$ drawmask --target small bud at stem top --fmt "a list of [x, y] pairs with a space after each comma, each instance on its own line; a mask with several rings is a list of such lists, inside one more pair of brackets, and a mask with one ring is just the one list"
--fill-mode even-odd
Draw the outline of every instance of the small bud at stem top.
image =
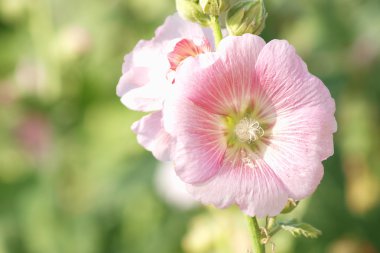
[[254, 0], [252, 1], [246, 1], [240, 2], [236, 4], [228, 11], [226, 21], [227, 29], [231, 35], [240, 35], [248, 33], [259, 35], [265, 27], [265, 20], [267, 16], [267, 13], [264, 5], [263, 0]]
[[177, 10], [181, 17], [192, 22], [195, 22], [200, 24], [203, 26], [209, 26], [210, 24], [210, 17], [204, 13], [201, 7], [198, 2], [199, 1], [189, 0], [176, 0], [176, 6]]

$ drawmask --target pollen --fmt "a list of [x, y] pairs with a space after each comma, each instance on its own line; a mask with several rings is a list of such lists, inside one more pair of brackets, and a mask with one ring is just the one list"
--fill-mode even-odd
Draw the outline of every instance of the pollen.
[[251, 143], [258, 140], [258, 139], [264, 135], [264, 131], [261, 127], [258, 121], [255, 120], [251, 118], [245, 117], [241, 119], [235, 127], [235, 133], [239, 141], [246, 143]]

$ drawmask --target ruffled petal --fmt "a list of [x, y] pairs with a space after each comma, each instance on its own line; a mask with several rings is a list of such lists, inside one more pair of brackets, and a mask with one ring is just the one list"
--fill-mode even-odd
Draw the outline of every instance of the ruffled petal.
[[165, 161], [169, 161], [171, 157], [171, 150], [173, 145], [173, 140], [171, 136], [163, 129], [162, 122], [162, 112], [155, 112], [143, 117], [143, 118], [133, 124], [131, 128], [133, 132], [137, 134], [138, 143], [151, 152], [158, 160]]
[[166, 18], [164, 24], [157, 29], [155, 35], [155, 42], [161, 42], [178, 38], [190, 38], [188, 39], [197, 38], [202, 38], [206, 37], [211, 44], [213, 44], [212, 33], [211, 28], [202, 28], [198, 24], [191, 22], [186, 21], [179, 16], [178, 13], [176, 13]]
[[132, 68], [120, 78], [119, 82], [117, 86], [117, 95], [121, 97], [122, 96], [126, 93], [132, 89], [137, 88], [142, 86], [146, 83], [149, 82], [149, 76], [146, 74], [149, 73], [149, 69], [145, 67], [135, 67], [133, 68]]
[[170, 85], [158, 85], [152, 84], [150, 85], [146, 85], [133, 89], [128, 92], [121, 98], [121, 102], [127, 107], [132, 110], [148, 112], [161, 110], [163, 106], [163, 102], [168, 94], [168, 90], [170, 90]]
[[[135, 88], [139, 88], [148, 85], [155, 90], [159, 90], [164, 89], [172, 84], [166, 78], [170, 65], [165, 53], [160, 45], [156, 45], [152, 42], [145, 42], [150, 44], [142, 48], [136, 49], [125, 58], [130, 59], [123, 64], [123, 74], [117, 86], [117, 95], [121, 97], [126, 95], [127, 93]], [[144, 93], [140, 93], [139, 95], [141, 99], [145, 99]], [[152, 95], [148, 94], [147, 93], [147, 103]]]
[[236, 203], [243, 212], [250, 216], [254, 216], [261, 217], [278, 215], [286, 204], [288, 197], [287, 192], [281, 182], [266, 163], [262, 159], [255, 161], [255, 168], [243, 166], [232, 168], [226, 165], [212, 178], [204, 183], [198, 184], [188, 185], [189, 192], [197, 199], [206, 204], [212, 204], [219, 208], [223, 208]]
[[319, 106], [327, 102], [327, 107], [333, 108], [330, 105], [333, 101], [327, 87], [315, 77], [309, 73], [306, 65], [300, 57], [296, 53], [295, 49], [287, 41], [273, 40], [266, 45], [261, 51], [256, 64], [256, 73], [259, 79], [260, 87], [268, 97], [276, 111], [280, 113], [284, 111], [300, 108], [311, 107], [315, 105]]
[[[163, 25], [158, 28], [155, 33], [155, 37], [151, 40], [148, 41], [144, 40], [139, 41], [131, 53], [126, 55], [124, 58], [123, 73], [127, 72], [131, 67], [136, 66], [151, 66], [151, 59], [156, 57], [152, 57], [152, 55], [160, 55], [165, 60], [167, 52], [163, 52], [166, 43], [174, 39], [182, 38], [186, 38], [190, 39], [195, 38], [205, 38], [209, 39], [208, 34], [213, 32], [208, 28], [202, 29], [199, 25], [184, 20], [177, 14], [167, 17]], [[208, 40], [211, 45], [213, 40]], [[156, 61], [161, 65], [163, 62]]]
[[[123, 74], [117, 86], [117, 95], [124, 98], [121, 99], [130, 109], [146, 111], [153, 110], [159, 110], [162, 106], [158, 105], [164, 100], [165, 95], [164, 91], [172, 84], [173, 78], [169, 76], [170, 64], [168, 58], [168, 54], [172, 51], [175, 46], [177, 41], [182, 38], [197, 39], [203, 40], [209, 37], [210, 29], [203, 29], [196, 24], [181, 19], [178, 14], [174, 14], [166, 19], [165, 23], [155, 31], [155, 38], [149, 41], [139, 41], [133, 51], [124, 57]], [[141, 86], [149, 86], [149, 88], [144, 88]]]
[[291, 198], [298, 199], [305, 198], [314, 192], [323, 176], [323, 167], [321, 161], [325, 159], [333, 154], [333, 134], [336, 130], [336, 125], [334, 117], [328, 104], [317, 107], [305, 108], [282, 114], [277, 116], [275, 125], [271, 131], [270, 143], [266, 148], [264, 156], [264, 160], [269, 164], [274, 172], [282, 181], [288, 190]]
[[310, 195], [316, 189], [323, 175], [323, 166], [320, 162], [333, 154], [333, 147], [332, 136], [336, 129], [336, 122], [334, 116], [335, 104], [328, 90], [320, 80], [309, 73], [305, 64], [292, 47], [285, 41], [274, 40], [268, 43], [263, 49], [256, 64], [256, 72], [259, 80], [260, 88], [270, 102], [274, 110], [275, 123], [268, 133], [270, 137], [264, 155], [264, 159], [283, 183], [289, 192], [291, 198], [300, 199]]

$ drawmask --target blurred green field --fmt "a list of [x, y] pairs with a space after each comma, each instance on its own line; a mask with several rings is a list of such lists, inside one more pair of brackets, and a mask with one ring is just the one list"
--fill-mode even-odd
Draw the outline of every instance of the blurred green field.
[[[124, 55], [132, 49], [139, 39], [151, 39], [155, 29], [166, 17], [175, 11], [174, 0], [0, 0], [0, 253], [240, 253], [246, 253], [249, 247], [249, 236], [244, 217], [234, 208], [222, 211], [199, 206], [187, 201], [179, 202], [166, 196], [164, 190], [158, 162], [138, 144], [129, 126], [144, 114], [126, 110], [114, 92], [119, 78]], [[275, 38], [288, 39], [308, 64], [310, 72], [320, 77], [329, 88], [337, 104], [338, 131], [335, 137], [335, 155], [325, 162], [325, 176], [316, 193], [300, 205], [295, 215], [323, 230], [323, 236], [318, 240], [294, 239], [283, 232], [274, 238], [276, 253], [375, 253], [380, 251], [380, 0], [267, 0], [268, 20], [262, 36], [268, 41]]]

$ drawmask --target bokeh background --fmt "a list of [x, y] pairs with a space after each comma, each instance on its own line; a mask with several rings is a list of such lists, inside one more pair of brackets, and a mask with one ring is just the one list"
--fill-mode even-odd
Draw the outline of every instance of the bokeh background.
[[[250, 245], [248, 229], [244, 218], [235, 207], [222, 211], [209, 207], [201, 207], [185, 196], [173, 175], [169, 164], [160, 164], [146, 151], [138, 145], [129, 125], [143, 115], [124, 108], [115, 94], [115, 88], [119, 78], [124, 54], [130, 51], [139, 39], [151, 39], [156, 27], [162, 23], [165, 17], [175, 11], [174, 0], [0, 0], [0, 253], [220, 253], [247, 253]], [[274, 236], [274, 244], [268, 246], [268, 253], [274, 245], [275, 253], [313, 252], [342, 253], [380, 253], [380, 0], [267, 0], [268, 17], [267, 27], [262, 35], [266, 40], [280, 38], [289, 40], [308, 64], [309, 70], [325, 82], [336, 101], [339, 130], [335, 136], [335, 155], [325, 162], [325, 177], [314, 195], [301, 203], [294, 214], [280, 217], [285, 220], [296, 216], [323, 230], [323, 236], [317, 240], [294, 238], [284, 232]]]

